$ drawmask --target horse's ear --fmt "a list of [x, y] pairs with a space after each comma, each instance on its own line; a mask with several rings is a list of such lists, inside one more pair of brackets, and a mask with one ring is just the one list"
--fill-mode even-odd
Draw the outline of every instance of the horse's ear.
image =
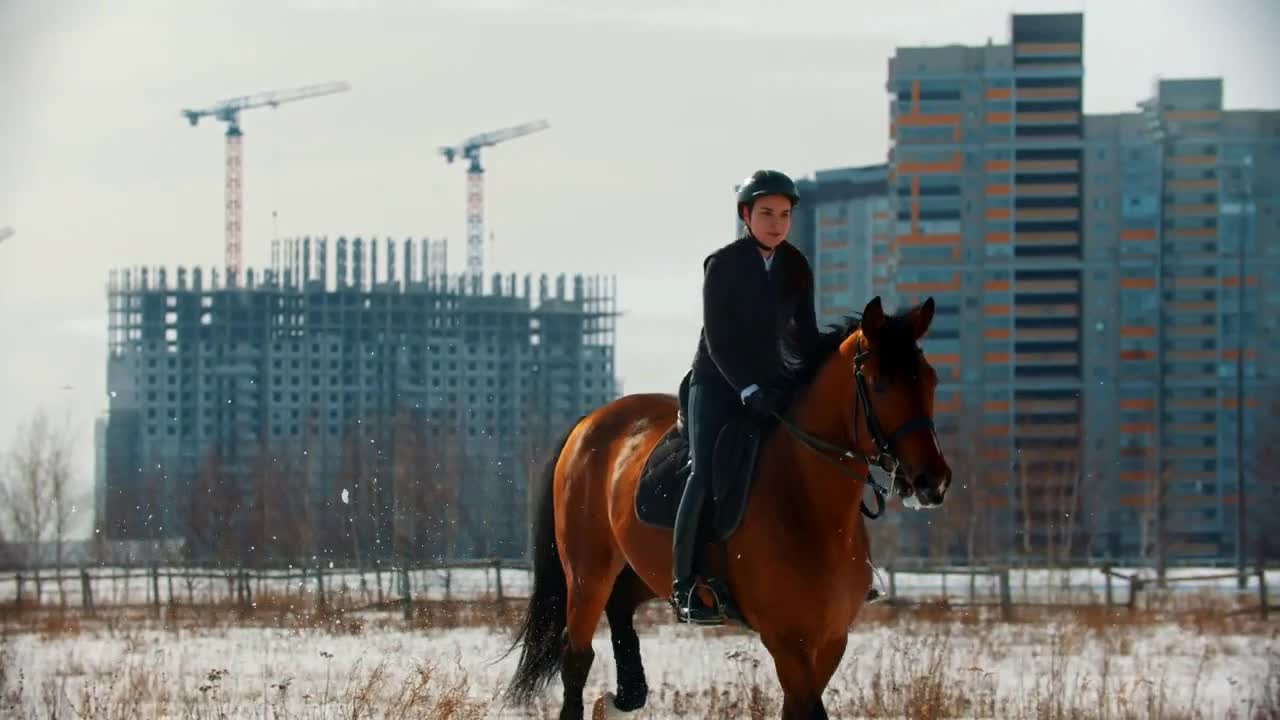
[[885, 324], [886, 320], [882, 306], [880, 297], [876, 296], [865, 307], [860, 324], [864, 335], [872, 342], [878, 340], [879, 335]]
[[934, 298], [930, 297], [921, 305], [908, 312], [907, 319], [910, 323], [913, 330], [914, 339], [917, 341], [925, 335], [933, 319], [935, 310]]

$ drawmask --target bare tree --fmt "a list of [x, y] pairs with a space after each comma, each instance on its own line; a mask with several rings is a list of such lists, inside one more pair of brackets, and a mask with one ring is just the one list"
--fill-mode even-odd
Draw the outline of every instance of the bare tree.
[[52, 541], [58, 577], [75, 502], [71, 495], [73, 438], [68, 421], [56, 427], [44, 411], [38, 411], [20, 427], [4, 466], [3, 482], [0, 486], [0, 505], [16, 541], [22, 545], [22, 562], [34, 569], [37, 597], [41, 596], [42, 582], [38, 569], [44, 559], [43, 542]]

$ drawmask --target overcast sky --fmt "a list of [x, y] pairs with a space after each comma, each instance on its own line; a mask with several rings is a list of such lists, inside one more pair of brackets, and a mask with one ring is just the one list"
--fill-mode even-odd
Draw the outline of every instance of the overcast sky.
[[435, 149], [478, 132], [545, 117], [552, 129], [488, 150], [486, 216], [497, 246], [487, 270], [618, 274], [620, 290], [619, 370], [626, 391], [672, 391], [692, 356], [699, 324], [698, 285], [702, 256], [732, 238], [732, 185], [757, 167], [775, 167], [800, 177], [822, 168], [883, 162], [887, 151], [886, 66], [895, 46], [1006, 43], [1010, 12], [1085, 11], [1085, 110], [1092, 113], [1131, 111], [1159, 77], [1224, 76], [1227, 108], [1280, 108], [1280, 4], [1272, 0], [1060, 1], [693, 1], [301, 0], [280, 3], [0, 0], [0, 224], [18, 232], [0, 245], [0, 448], [9, 448], [16, 424], [40, 406], [71, 419], [80, 439], [78, 470], [87, 493], [92, 477], [92, 419], [105, 409], [106, 278], [110, 268], [139, 265], [216, 265], [223, 259], [223, 125], [213, 122], [190, 128], [177, 111], [236, 95], [334, 80], [352, 83], [348, 93], [244, 114], [244, 255], [249, 265], [266, 264], [276, 210], [279, 234], [449, 237], [451, 271], [460, 273], [465, 255], [464, 168], [445, 164]]

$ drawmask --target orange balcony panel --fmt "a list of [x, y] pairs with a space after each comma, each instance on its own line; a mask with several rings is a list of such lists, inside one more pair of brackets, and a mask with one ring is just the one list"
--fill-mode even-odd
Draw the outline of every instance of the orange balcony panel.
[[1149, 241], [1155, 239], [1155, 229], [1126, 229], [1121, 231], [1120, 238], [1123, 241]]
[[1008, 124], [1011, 119], [1011, 112], [988, 112], [985, 117], [985, 122], [988, 124]]
[[984, 362], [988, 364], [1007, 364], [1010, 359], [1010, 354], [1007, 352], [986, 352], [984, 355]]
[[1017, 194], [1022, 197], [1043, 197], [1072, 196], [1078, 194], [1079, 188], [1078, 184], [1069, 183], [1032, 184], [1024, 183], [1018, 185]]
[[1146, 434], [1154, 432], [1154, 424], [1150, 423], [1122, 423], [1120, 431], [1127, 434]]
[[985, 163], [985, 170], [988, 172], [1008, 172], [1010, 169], [1010, 161], [1006, 160], [992, 160]]
[[907, 115], [898, 117], [896, 121], [899, 126], [942, 126], [956, 124], [961, 122], [961, 116], [958, 114], [923, 114], [914, 113]]
[[[1236, 398], [1225, 398], [1222, 402], [1222, 409], [1233, 410], [1237, 409], [1238, 405]], [[1246, 408], [1257, 408], [1257, 398], [1246, 398], [1245, 402]]]
[[1121, 288], [1126, 289], [1154, 289], [1155, 285], [1154, 278], [1121, 278]]
[[963, 155], [959, 152], [954, 152], [951, 161], [928, 163], [901, 163], [896, 166], [896, 172], [900, 174], [933, 174], [956, 173], [963, 171]]
[[984, 193], [988, 196], [1007, 196], [1010, 192], [1010, 185], [1006, 184], [988, 184]]
[[1120, 408], [1124, 410], [1154, 410], [1155, 403], [1153, 399], [1140, 399], [1130, 398], [1120, 400]]
[[1154, 337], [1154, 327], [1150, 326], [1121, 326], [1121, 337]]
[[[1010, 242], [1010, 234], [1006, 232], [988, 232], [985, 237], [985, 242], [988, 244], [1006, 244]], [[1008, 210], [1006, 210], [1005, 212], [1007, 217]]]
[[1189, 155], [1187, 156], [1176, 156], [1168, 159], [1169, 164], [1176, 166], [1193, 166], [1212, 165], [1217, 163], [1217, 155]]
[[1010, 330], [998, 328], [989, 328], [984, 331], [984, 337], [988, 339], [1008, 339], [1010, 336]]
[[1008, 316], [1010, 313], [1010, 306], [1007, 304], [991, 304], [984, 306], [984, 315], [993, 316]]
[[985, 99], [990, 100], [1009, 99], [1011, 96], [1011, 88], [988, 88], [985, 92]]
[[[1238, 288], [1240, 284], [1239, 276], [1224, 276], [1222, 280], [1223, 286], [1229, 288]], [[1258, 283], [1258, 277], [1255, 275], [1246, 275], [1246, 287], [1256, 287]]]
[[994, 208], [987, 208], [985, 212], [985, 217], [992, 220], [999, 219], [1006, 219], [1010, 218], [1010, 212], [1009, 208], [998, 207]]
[[1074, 208], [1036, 208], [1034, 209], [1024, 209], [1016, 211], [1016, 218], [1019, 220], [1072, 220], [1079, 217], [1079, 211]]

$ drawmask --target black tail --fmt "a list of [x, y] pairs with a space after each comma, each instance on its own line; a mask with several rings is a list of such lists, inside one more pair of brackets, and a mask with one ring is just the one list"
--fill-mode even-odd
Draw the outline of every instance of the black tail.
[[571, 432], [572, 428], [560, 440], [547, 462], [534, 496], [538, 504], [533, 526], [532, 551], [533, 574], [532, 588], [524, 621], [509, 652], [523, 642], [518, 666], [506, 694], [508, 699], [518, 704], [529, 704], [560, 672], [563, 660], [563, 635], [567, 621], [567, 584], [556, 542], [553, 488], [556, 465]]

